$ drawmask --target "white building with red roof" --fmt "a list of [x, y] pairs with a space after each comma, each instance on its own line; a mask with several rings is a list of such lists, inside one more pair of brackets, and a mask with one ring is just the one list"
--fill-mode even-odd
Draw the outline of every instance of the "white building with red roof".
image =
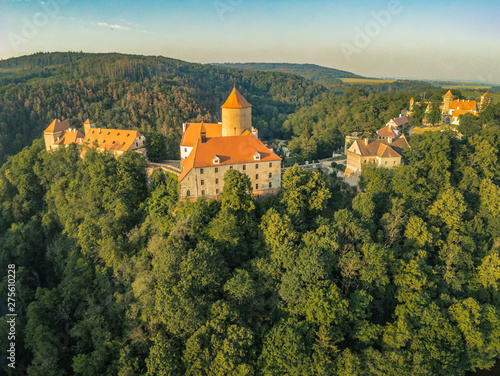
[[258, 196], [278, 193], [281, 186], [281, 159], [257, 137], [257, 130], [252, 125], [251, 106], [235, 87], [222, 107], [222, 123], [189, 123], [183, 124], [183, 137], [180, 145], [181, 151], [181, 165], [182, 171], [178, 178], [180, 183], [181, 197], [187, 199], [197, 199], [202, 196], [210, 198], [218, 198], [223, 189], [223, 181], [224, 173], [229, 169], [235, 169], [245, 174], [249, 177], [252, 184], [253, 193]]

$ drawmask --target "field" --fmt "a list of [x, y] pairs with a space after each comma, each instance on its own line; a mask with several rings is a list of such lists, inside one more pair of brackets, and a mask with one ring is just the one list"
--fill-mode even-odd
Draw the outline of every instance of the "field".
[[[459, 89], [466, 98], [471, 99], [475, 99], [476, 101], [480, 101], [481, 97], [481, 96], [489, 89], [485, 88], [484, 89], [474, 90], [468, 89], [462, 90], [464, 89]], [[496, 92], [490, 92], [490, 93], [493, 97], [494, 102], [496, 103], [500, 103], [500, 93]]]
[[372, 79], [363, 78], [344, 78], [340, 79], [345, 83], [354, 84], [386, 84], [395, 82], [395, 80]]
[[443, 85], [442, 88], [445, 89], [451, 90], [455, 89], [462, 90], [481, 90], [486, 91], [490, 89], [492, 87], [490, 86], [484, 86], [461, 84], [463, 85]]

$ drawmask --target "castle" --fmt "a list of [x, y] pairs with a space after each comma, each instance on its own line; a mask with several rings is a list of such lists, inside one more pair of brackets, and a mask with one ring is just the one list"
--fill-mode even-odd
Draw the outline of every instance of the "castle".
[[44, 131], [44, 138], [46, 149], [48, 151], [56, 149], [61, 146], [67, 146], [74, 143], [83, 149], [81, 155], [83, 156], [89, 148], [97, 148], [98, 151], [107, 153], [116, 158], [127, 151], [133, 151], [146, 156], [146, 137], [137, 131], [114, 129], [95, 128], [95, 123], [88, 119], [84, 123], [84, 135], [79, 131], [68, 126], [56, 118]]
[[251, 106], [235, 87], [222, 107], [222, 123], [183, 123], [183, 135], [180, 146], [181, 162], [182, 171], [178, 177], [180, 183], [181, 197], [189, 199], [197, 199], [202, 196], [217, 199], [222, 191], [224, 174], [228, 169], [235, 169], [247, 175], [252, 183], [253, 193], [257, 196], [264, 196], [278, 193], [281, 186], [281, 159], [268, 146], [258, 139], [258, 131], [252, 127], [252, 119]]
[[[478, 116], [480, 112], [484, 110], [489, 104], [493, 102], [493, 97], [488, 91], [482, 95], [479, 105], [475, 100], [465, 100], [455, 99], [455, 96], [449, 90], [443, 97], [442, 105], [440, 106], [442, 114], [442, 124], [448, 124], [459, 125], [460, 121], [460, 116], [469, 113], [474, 116]], [[421, 104], [416, 102], [412, 97], [410, 103], [410, 112], [413, 111], [414, 104]], [[429, 113], [431, 109], [431, 102], [424, 102], [427, 106], [426, 113]]]

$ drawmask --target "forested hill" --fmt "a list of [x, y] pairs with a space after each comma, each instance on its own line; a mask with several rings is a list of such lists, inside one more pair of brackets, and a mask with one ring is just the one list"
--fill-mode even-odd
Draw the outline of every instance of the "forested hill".
[[[48, 153], [39, 139], [0, 167], [0, 302], [7, 302], [8, 270], [15, 270], [16, 369], [8, 368], [6, 356], [0, 359], [1, 375], [85, 376], [106, 375], [133, 376], [232, 375], [363, 376], [367, 375], [400, 376], [465, 376], [467, 371], [491, 368], [500, 357], [500, 126], [500, 108], [492, 106], [489, 112], [492, 122], [481, 116], [471, 122], [468, 134], [460, 140], [453, 132], [428, 132], [410, 139], [411, 147], [405, 154], [406, 163], [391, 170], [370, 165], [364, 170], [361, 190], [355, 197], [335, 176], [292, 167], [283, 175], [281, 196], [262, 202], [253, 197], [250, 178], [231, 168], [225, 175], [221, 200], [180, 204], [177, 177], [157, 172], [146, 182], [145, 159], [131, 151], [116, 159], [91, 149], [82, 160], [75, 145]], [[6, 316], [0, 318], [0, 349], [9, 349], [9, 327]]]
[[220, 106], [228, 96], [235, 82], [239, 90], [253, 106], [253, 123], [259, 129], [261, 137], [265, 139], [281, 136], [283, 123], [287, 116], [302, 106], [314, 103], [328, 89], [301, 77], [277, 72], [244, 71], [226, 67], [198, 64], [162, 57], [115, 54], [68, 53], [42, 53], [0, 61], [0, 163], [4, 162], [7, 156], [15, 154], [41, 136], [43, 130], [54, 118], [67, 119], [72, 127], [79, 128], [87, 117], [92, 118], [98, 127], [113, 127], [139, 130], [144, 133], [158, 132], [166, 136], [171, 158], [177, 157], [182, 122], [202, 121], [220, 121]]
[[294, 74], [324, 85], [339, 84], [341, 78], [365, 78], [350, 72], [321, 66], [313, 64], [302, 64], [280, 63], [223, 63], [222, 66], [254, 71], [268, 71], [288, 73]]

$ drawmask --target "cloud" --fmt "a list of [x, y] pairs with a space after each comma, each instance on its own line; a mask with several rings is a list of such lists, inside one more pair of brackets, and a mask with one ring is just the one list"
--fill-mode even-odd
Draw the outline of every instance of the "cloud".
[[129, 27], [116, 24], [111, 24], [104, 22], [100, 22], [95, 25], [102, 27], [108, 27], [113, 29], [124, 30], [130, 30], [130, 28]]

